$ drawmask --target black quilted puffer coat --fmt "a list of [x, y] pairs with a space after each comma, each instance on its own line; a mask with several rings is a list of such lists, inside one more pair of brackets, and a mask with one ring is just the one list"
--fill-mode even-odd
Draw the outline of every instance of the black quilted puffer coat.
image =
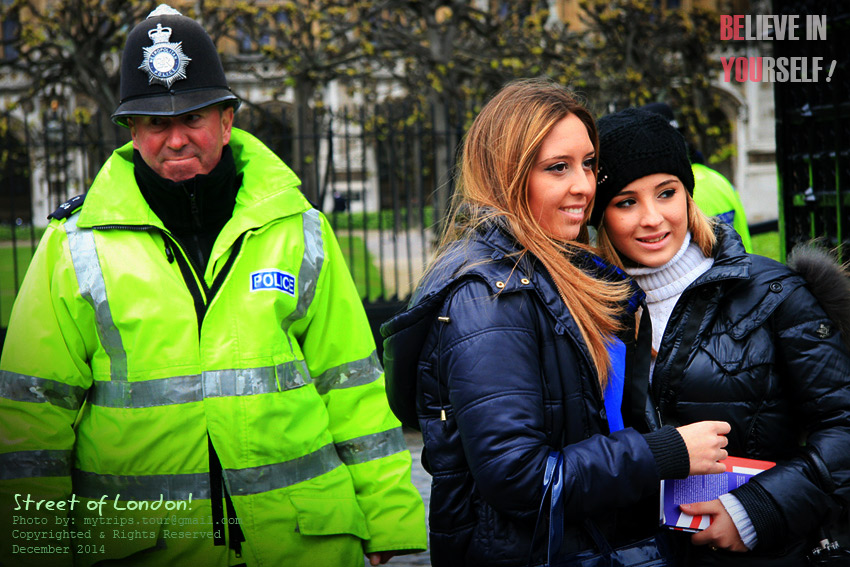
[[[803, 556], [815, 539], [817, 526], [830, 522], [850, 500], [850, 353], [840, 326], [850, 323], [834, 310], [828, 315], [823, 306], [832, 303], [850, 310], [850, 296], [836, 297], [848, 289], [847, 281], [823, 281], [844, 276], [824, 265], [813, 283], [779, 262], [746, 253], [736, 233], [724, 223], [718, 226], [713, 266], [684, 291], [670, 316], [656, 359], [651, 390], [663, 423], [677, 426], [703, 420], [724, 420], [732, 424], [728, 448], [730, 455], [778, 462], [777, 466], [758, 475], [733, 492], [746, 509], [758, 536], [757, 548], [743, 555], [692, 547], [691, 565], [806, 565]], [[833, 290], [819, 302], [811, 290], [826, 287]]]
[[[532, 534], [542, 497], [544, 470], [549, 450], [563, 448], [566, 464], [566, 550], [579, 551], [592, 547], [581, 521], [590, 516], [613, 543], [639, 534], [623, 526], [641, 511], [642, 530], [652, 532], [657, 524], [657, 489], [661, 478], [686, 476], [688, 469], [687, 451], [679, 433], [668, 427], [644, 434], [631, 427], [610, 434], [597, 376], [579, 331], [550, 276], [537, 264], [527, 258], [516, 265], [516, 244], [503, 230], [493, 225], [468, 241], [460, 242], [429, 272], [412, 300], [409, 309], [382, 326], [387, 387], [391, 407], [404, 424], [421, 429], [424, 438], [423, 465], [433, 477], [430, 510], [430, 546], [433, 566], [525, 566], [532, 548]], [[633, 326], [623, 334], [628, 346], [626, 396], [623, 406], [626, 421], [646, 432], [647, 373], [642, 384], [628, 379], [634, 360], [634, 315], [624, 317]], [[546, 547], [545, 529], [538, 530], [532, 564], [542, 564]], [[621, 278], [624, 274], [587, 256], [587, 268]], [[626, 508], [647, 499], [647, 508]], [[636, 303], [644, 296], [636, 289]]]

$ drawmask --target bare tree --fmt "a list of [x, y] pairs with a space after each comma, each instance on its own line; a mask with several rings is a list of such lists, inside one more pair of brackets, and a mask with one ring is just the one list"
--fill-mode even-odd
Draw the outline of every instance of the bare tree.
[[[545, 0], [519, 0], [509, 3], [481, 3], [459, 0], [290, 0], [261, 4], [238, 0], [196, 0], [187, 4], [187, 15], [200, 19], [215, 41], [228, 37], [238, 54], [224, 54], [226, 68], [250, 60], [255, 68], [270, 64], [282, 71], [284, 78], [274, 93], [282, 100], [290, 89], [295, 102], [292, 165], [303, 179], [305, 192], [315, 203], [320, 201], [316, 127], [326, 86], [333, 82], [349, 85], [370, 101], [377, 71], [405, 94], [420, 119], [427, 116], [437, 142], [434, 149], [437, 218], [441, 218], [448, 207], [450, 176], [460, 135], [485, 99], [511, 78], [545, 75], [584, 92], [598, 109], [605, 110], [662, 99], [669, 101], [686, 117], [684, 121], [699, 141], [714, 140], [714, 147], [722, 147], [724, 128], [712, 123], [718, 102], [708, 80], [717, 64], [710, 57], [716, 43], [716, 17], [702, 9], [662, 11], [638, 0], [584, 0], [583, 27], [572, 29], [552, 16]], [[20, 55], [10, 65], [33, 78], [28, 97], [62, 89], [87, 97], [105, 114], [117, 107], [120, 51], [133, 24], [145, 17], [154, 4], [137, 0], [16, 0], [0, 13], [4, 20], [20, 22], [19, 33], [11, 42]]]
[[581, 67], [590, 97], [600, 111], [610, 111], [660, 100], [667, 102], [681, 115], [681, 126], [688, 131], [689, 138], [703, 148], [711, 148], [722, 155], [727, 147], [730, 127], [721, 118], [719, 95], [710, 83], [718, 67], [717, 57], [719, 18], [715, 13], [696, 7], [690, 10], [662, 10], [640, 0], [586, 0], [582, 3], [587, 49]]
[[322, 107], [322, 95], [327, 85], [333, 81], [349, 83], [371, 77], [380, 56], [371, 40], [371, 26], [381, 15], [383, 6], [382, 2], [354, 0], [292, 0], [261, 6], [243, 3], [237, 5], [237, 19], [244, 38], [250, 38], [249, 52], [262, 55], [263, 60], [273, 63], [284, 73], [284, 81], [277, 90], [279, 95], [292, 88], [295, 110], [293, 166], [302, 179], [304, 193], [315, 202], [321, 202], [316, 159], [319, 133], [315, 129], [316, 111]]
[[4, 8], [0, 16], [5, 21], [18, 22], [18, 35], [10, 40], [19, 56], [8, 63], [12, 70], [25, 73], [31, 78], [31, 85], [24, 98], [38, 97], [48, 93], [57, 93], [63, 90], [89, 98], [99, 110], [110, 112], [117, 106], [118, 96], [120, 50], [132, 25], [127, 22], [139, 22], [151, 9], [151, 4], [133, 0], [59, 0], [55, 2], [40, 2], [32, 0], [15, 0], [12, 4]]
[[444, 218], [448, 208], [451, 169], [454, 162], [460, 134], [476, 112], [469, 102], [480, 104], [507, 81], [515, 78], [545, 75], [568, 84], [576, 77], [575, 56], [579, 47], [578, 36], [552, 18], [545, 1], [521, 0], [493, 9], [478, 7], [476, 3], [463, 0], [427, 0], [413, 1], [396, 0], [387, 2], [387, 9], [373, 31], [374, 43], [390, 52], [399, 54], [398, 64], [390, 68], [396, 82], [403, 85], [412, 98], [418, 101], [432, 119], [435, 138], [436, 190], [434, 196], [435, 217]]
[[[35, 0], [16, 0], [0, 10], [1, 21], [17, 22], [17, 34], [11, 38], [4, 38], [5, 42], [17, 52], [17, 57], [8, 61], [9, 70], [24, 73], [31, 81], [21, 100], [47, 96], [54, 97], [64, 93], [72, 93], [77, 97], [90, 102], [94, 111], [107, 118], [118, 105], [121, 55], [129, 31], [147, 16], [155, 6], [152, 2], [137, 0], [58, 0], [46, 2]], [[211, 35], [214, 40], [222, 36], [231, 21], [218, 17], [211, 17]], [[208, 2], [210, 10], [215, 10], [218, 3]], [[185, 15], [195, 16], [191, 8]], [[94, 137], [103, 132], [92, 132]], [[78, 114], [78, 119], [84, 120], [84, 116]], [[202, 8], [204, 2], [196, 2]]]

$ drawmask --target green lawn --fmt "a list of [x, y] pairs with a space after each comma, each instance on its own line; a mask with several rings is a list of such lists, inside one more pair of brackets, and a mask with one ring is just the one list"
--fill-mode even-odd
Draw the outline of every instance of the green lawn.
[[12, 305], [16, 294], [14, 272], [15, 262], [17, 262], [18, 286], [21, 283], [32, 256], [32, 251], [28, 242], [23, 246], [19, 246], [15, 255], [10, 243], [0, 241], [0, 327], [7, 327]]
[[394, 227], [398, 230], [404, 230], [422, 225], [428, 227], [434, 224], [433, 206], [426, 206], [422, 208], [413, 208], [409, 218], [407, 207], [400, 207], [398, 211], [390, 210], [383, 210], [379, 212], [354, 212], [328, 213], [327, 217], [336, 233], [346, 229], [381, 229], [386, 230]]
[[778, 261], [783, 261], [780, 257], [780, 238], [778, 232], [770, 232], [752, 236], [753, 253], [768, 257]]
[[363, 239], [355, 236], [337, 235], [339, 244], [355, 283], [359, 296], [366, 301], [374, 301], [382, 296], [383, 292], [382, 278], [373, 256], [366, 250]]

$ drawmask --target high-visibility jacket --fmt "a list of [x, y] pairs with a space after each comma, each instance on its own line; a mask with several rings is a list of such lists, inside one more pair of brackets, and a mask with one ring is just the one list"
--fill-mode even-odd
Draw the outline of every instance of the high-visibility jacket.
[[[69, 559], [83, 565], [118, 558], [121, 565], [363, 565], [363, 552], [425, 549], [424, 505], [410, 480], [411, 460], [399, 424], [387, 406], [383, 375], [365, 313], [328, 222], [299, 192], [297, 176], [255, 137], [234, 128], [230, 144], [242, 182], [232, 216], [217, 238], [205, 273], [199, 273], [144, 200], [134, 180], [131, 143], [115, 151], [94, 181], [82, 206], [51, 221], [36, 252], [13, 309], [0, 365], [0, 506], [3, 526], [0, 562], [15, 565], [31, 559], [42, 565]], [[225, 514], [227, 523], [238, 523], [245, 537], [240, 558], [225, 545], [213, 546], [216, 536], [230, 538], [229, 529], [211, 530], [212, 506], [226, 507], [210, 480], [210, 453], [218, 457], [235, 510]], [[50, 525], [21, 524], [14, 516], [49, 520]], [[68, 545], [67, 553], [44, 553], [48, 546]], [[56, 532], [32, 535], [34, 529]]]
[[692, 167], [695, 183], [693, 198], [700, 210], [710, 217], [714, 217], [721, 221], [731, 225], [740, 236], [745, 248], [748, 253], [752, 252], [751, 238], [743, 206], [739, 196], [733, 185], [720, 173], [702, 164], [694, 163]]

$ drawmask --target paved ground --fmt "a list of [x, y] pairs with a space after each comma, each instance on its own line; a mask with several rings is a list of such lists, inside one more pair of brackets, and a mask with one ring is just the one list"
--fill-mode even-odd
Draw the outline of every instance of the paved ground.
[[[430, 497], [430, 476], [422, 467], [420, 458], [422, 447], [421, 435], [417, 432], [405, 432], [405, 437], [413, 459], [412, 478], [414, 483], [419, 490], [425, 504], [426, 518]], [[425, 567], [431, 565], [427, 551], [419, 554], [396, 557], [392, 559], [387, 565], [387, 567]]]

